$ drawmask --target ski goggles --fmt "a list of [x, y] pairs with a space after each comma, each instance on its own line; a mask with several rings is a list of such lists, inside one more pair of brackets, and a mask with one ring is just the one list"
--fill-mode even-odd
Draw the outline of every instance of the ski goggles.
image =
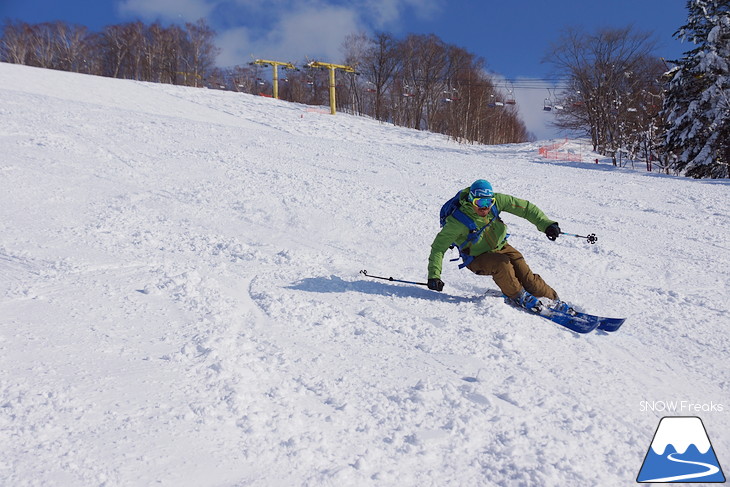
[[472, 199], [472, 204], [473, 204], [475, 208], [480, 208], [482, 209], [489, 208], [493, 205], [494, 201], [494, 199], [490, 197], [483, 197], [481, 198], [476, 198]]

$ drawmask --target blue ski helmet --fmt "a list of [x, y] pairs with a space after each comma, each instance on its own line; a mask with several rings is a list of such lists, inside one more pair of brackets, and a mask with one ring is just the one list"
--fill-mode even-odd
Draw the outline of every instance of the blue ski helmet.
[[473, 182], [470, 187], [469, 197], [471, 201], [478, 198], [493, 198], [494, 194], [492, 186], [489, 182], [483, 179], [480, 179]]

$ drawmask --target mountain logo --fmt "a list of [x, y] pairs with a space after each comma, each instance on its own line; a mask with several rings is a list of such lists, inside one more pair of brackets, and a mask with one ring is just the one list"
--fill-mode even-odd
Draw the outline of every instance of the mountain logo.
[[724, 483], [726, 480], [708, 436], [704, 425], [699, 417], [664, 417], [660, 421], [637, 478], [637, 483], [666, 483], [681, 482]]

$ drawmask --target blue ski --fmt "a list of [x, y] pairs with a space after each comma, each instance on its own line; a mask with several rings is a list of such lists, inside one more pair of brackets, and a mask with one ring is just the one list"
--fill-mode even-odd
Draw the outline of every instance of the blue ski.
[[599, 327], [600, 323], [595, 316], [576, 312], [575, 314], [571, 314], [558, 311], [545, 307], [538, 313], [535, 313], [575, 332], [583, 334], [589, 333]]
[[599, 318], [600, 325], [599, 323], [598, 329], [604, 331], [609, 332], [613, 332], [618, 330], [624, 322], [625, 322], [626, 318]]
[[551, 309], [545, 306], [538, 312], [516, 306], [509, 299], [505, 298], [505, 301], [512, 306], [530, 313], [538, 315], [573, 331], [582, 334], [587, 334], [597, 329], [608, 332], [613, 332], [619, 329], [624, 322], [626, 318], [611, 318], [598, 316], [580, 312], [566, 313]]

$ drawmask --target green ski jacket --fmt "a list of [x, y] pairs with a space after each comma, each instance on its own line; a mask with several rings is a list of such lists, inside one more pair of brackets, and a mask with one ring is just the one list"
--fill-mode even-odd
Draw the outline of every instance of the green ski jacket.
[[[495, 218], [491, 211], [483, 218], [478, 216], [472, 204], [466, 198], [469, 188], [461, 191], [460, 206], [461, 211], [474, 221], [479, 229], [488, 224], [490, 225], [482, 232], [477, 242], [465, 246], [461, 251], [475, 257], [486, 252], [493, 252], [501, 249], [506, 245], [507, 225], [499, 218]], [[442, 264], [444, 255], [451, 245], [455, 244], [460, 247], [467, 239], [469, 231], [467, 227], [452, 216], [448, 216], [445, 224], [432, 243], [428, 264], [428, 278], [441, 278]], [[524, 218], [536, 226], [539, 231], [544, 232], [546, 228], [554, 222], [550, 219], [536, 206], [528, 201], [510, 195], [495, 193], [494, 199], [496, 207], [500, 213], [504, 211]]]

